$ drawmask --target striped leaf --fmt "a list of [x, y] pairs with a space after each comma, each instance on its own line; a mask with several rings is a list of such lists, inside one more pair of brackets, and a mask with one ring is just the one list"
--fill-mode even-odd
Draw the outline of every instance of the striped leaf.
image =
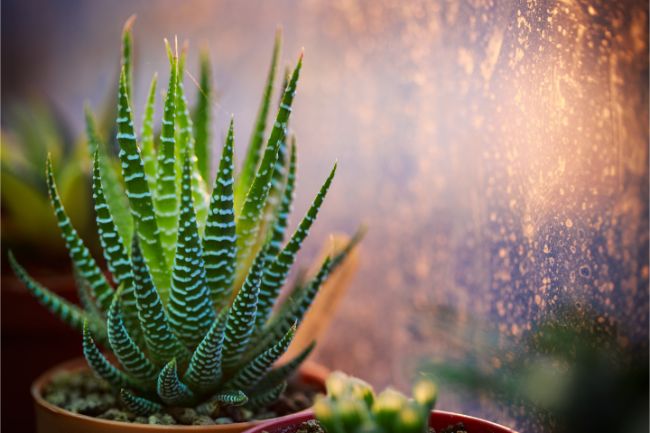
[[207, 283], [210, 289], [210, 296], [216, 309], [222, 309], [230, 300], [234, 278], [236, 254], [236, 237], [235, 220], [233, 206], [233, 170], [234, 124], [232, 119], [231, 121], [226, 142], [224, 146], [220, 162], [219, 169], [211, 197], [210, 206], [203, 241]]
[[71, 259], [74, 265], [78, 270], [80, 274], [89, 284], [93, 292], [93, 296], [96, 300], [102, 312], [106, 312], [110, 306], [111, 300], [114, 292], [98, 265], [72, 225], [61, 203], [55, 182], [53, 173], [51, 160], [48, 157], [47, 164], [47, 182], [50, 200], [55, 212], [56, 218]]
[[132, 115], [127, 94], [125, 73], [123, 69], [120, 80], [120, 86], [117, 121], [118, 125], [117, 139], [120, 147], [119, 156], [122, 163], [122, 170], [127, 189], [127, 193], [133, 218], [139, 223], [137, 233], [140, 240], [142, 251], [163, 300], [167, 298], [167, 291], [170, 279], [165, 257], [160, 240], [160, 234], [156, 219], [151, 195], [144, 171], [144, 165], [136, 141], [136, 137], [134, 132]]
[[293, 72], [290, 82], [286, 89], [270, 136], [261, 162], [251, 186], [242, 205], [242, 209], [237, 221], [238, 267], [240, 274], [244, 273], [248, 266], [247, 258], [250, 256], [252, 248], [256, 241], [261, 217], [271, 185], [272, 178], [279, 151], [283, 145], [287, 132], [287, 125], [302, 64], [302, 54]]
[[83, 353], [86, 360], [92, 371], [98, 376], [107, 382], [112, 386], [119, 389], [125, 387], [138, 389], [140, 386], [136, 381], [110, 363], [97, 347], [90, 330], [87, 321], [82, 325], [83, 333]]
[[122, 239], [126, 240], [127, 244], [133, 233], [133, 222], [118, 166], [116, 167], [106, 148], [98, 134], [95, 120], [90, 108], [86, 105], [85, 114], [86, 130], [89, 152], [92, 158], [98, 151], [99, 155], [99, 169], [103, 180], [105, 200], [113, 217], [115, 226]]
[[120, 400], [129, 412], [139, 416], [148, 416], [162, 410], [162, 405], [145, 398], [134, 395], [132, 392], [125, 388], [120, 389]]
[[194, 392], [201, 394], [213, 390], [218, 384], [221, 379], [222, 373], [221, 362], [224, 337], [228, 315], [228, 310], [224, 309], [213, 323], [209, 330], [199, 345], [198, 345], [193, 354], [183, 379]]
[[[280, 88], [281, 88], [283, 92], [287, 87], [289, 83], [291, 76], [291, 68], [287, 65], [284, 70], [283, 73], [282, 80], [282, 84]], [[282, 92], [279, 96], [278, 101], [278, 106], [283, 103], [282, 102], [283, 93]]]
[[249, 398], [240, 390], [224, 390], [218, 392], [205, 402], [199, 405], [196, 409], [199, 414], [207, 415], [213, 417], [218, 416], [220, 408], [226, 406], [226, 407], [239, 406], [246, 404]]
[[98, 318], [103, 318], [104, 314], [100, 311], [94, 298], [89, 284], [80, 274], [78, 270], [73, 265], [73, 274], [77, 290], [77, 294], [84, 311], [87, 315], [94, 316]]
[[209, 56], [207, 51], [202, 51], [200, 58], [200, 74], [199, 85], [197, 91], [197, 102], [193, 113], [195, 144], [195, 152], [197, 159], [197, 164], [200, 175], [208, 184], [211, 180], [210, 169], [211, 158], [210, 143], [211, 112], [212, 92], [211, 70]]
[[182, 360], [189, 357], [189, 353], [172, 331], [168, 323], [167, 317], [161, 300], [151, 278], [148, 268], [142, 256], [137, 239], [134, 239], [131, 260], [135, 283], [136, 302], [139, 320], [149, 355], [157, 365], [162, 365], [175, 357]]
[[288, 218], [292, 209], [295, 187], [297, 164], [297, 155], [295, 141], [295, 136], [292, 140], [291, 151], [289, 163], [289, 169], [280, 205], [278, 209], [271, 229], [269, 243], [269, 256], [276, 256], [282, 247], [284, 241], [286, 229], [288, 225]]
[[286, 352], [296, 332], [296, 327], [294, 324], [282, 338], [263, 351], [260, 355], [244, 366], [224, 385], [226, 388], [241, 389], [247, 390], [255, 386], [264, 376], [269, 370], [273, 364], [280, 356]]
[[259, 394], [263, 394], [290, 378], [298, 369], [299, 367], [314, 349], [316, 343], [312, 342], [296, 356], [282, 366], [273, 369], [256, 385], [254, 393], [255, 395]]
[[157, 392], [162, 401], [168, 405], [177, 406], [189, 405], [195, 398], [192, 392], [178, 377], [176, 359], [173, 359], [163, 367], [158, 377], [157, 384]]
[[187, 346], [194, 347], [199, 343], [215, 319], [215, 315], [206, 282], [206, 273], [201, 242], [198, 232], [192, 197], [190, 156], [186, 153], [182, 180], [178, 239], [172, 275], [172, 285], [168, 309], [170, 325], [176, 334]]
[[132, 92], [133, 72], [132, 73], [133, 65], [133, 38], [132, 29], [136, 16], [132, 15], [127, 20], [123, 28], [122, 38], [121, 68], [124, 72], [125, 78], [125, 86], [126, 94], [130, 100], [133, 94]]
[[248, 399], [246, 395], [242, 391], [238, 390], [226, 390], [218, 393], [214, 395], [211, 399], [220, 403], [227, 406], [238, 406], [242, 405], [246, 403]]
[[107, 324], [108, 338], [111, 348], [117, 359], [124, 368], [131, 376], [144, 383], [149, 382], [157, 377], [157, 369], [147, 358], [136, 344], [128, 333], [122, 319], [120, 305], [120, 290], [115, 295], [108, 313]]
[[226, 371], [231, 370], [237, 366], [240, 359], [246, 349], [254, 331], [259, 289], [262, 272], [265, 265], [266, 252], [263, 248], [258, 254], [241, 289], [235, 298], [231, 307], [225, 335], [223, 359], [223, 366]]
[[101, 161], [103, 157], [99, 151], [94, 154], [93, 169], [93, 198], [99, 237], [104, 257], [115, 283], [124, 287], [122, 298], [125, 309], [125, 320], [129, 330], [135, 338], [139, 337], [139, 327], [137, 323], [137, 310], [135, 301], [134, 284], [128, 253], [122, 238], [118, 232], [104, 193], [103, 181], [101, 173]]
[[243, 165], [235, 187], [235, 199], [236, 209], [239, 211], [248, 192], [253, 182], [259, 163], [264, 142], [270, 104], [277, 67], [277, 62], [280, 54], [282, 34], [279, 28], [276, 33], [272, 57], [262, 98], [258, 111], [256, 120]]
[[157, 169], [156, 152], [154, 140], [154, 124], [153, 124], [155, 109], [155, 102], [157, 82], [157, 74], [154, 74], [150, 86], [142, 124], [141, 141], [141, 150], [145, 173], [150, 191], [156, 192], [156, 177]]
[[[181, 167], [187, 151], [189, 153], [192, 171], [192, 192], [199, 231], [202, 234], [204, 227], [208, 212], [208, 201], [207, 186], [204, 181], [199, 172], [197, 158], [195, 152], [195, 145], [193, 133], [193, 124], [190, 115], [182, 78], [184, 69], [184, 52], [178, 64], [178, 82], [176, 101], [176, 113], [177, 129], [176, 140], [177, 148], [176, 157]], [[177, 166], [177, 176], [182, 172], [181, 168]], [[180, 184], [179, 178], [176, 185]]]
[[[288, 182], [288, 170], [290, 163], [287, 153], [287, 147], [283, 140], [280, 146], [271, 179], [271, 184], [258, 228], [257, 240], [253, 250], [257, 249], [268, 241], [271, 236], [275, 219], [278, 212], [282, 204], [283, 193]], [[272, 252], [268, 253], [273, 256], [277, 254], [275, 250], [275, 254]]]
[[8, 250], [8, 259], [11, 267], [15, 274], [22, 282], [28, 290], [37, 300], [43, 306], [54, 315], [73, 328], [81, 332], [83, 329], [84, 321], [87, 321], [94, 334], [103, 342], [106, 341], [106, 329], [104, 323], [96, 317], [90, 315], [75, 305], [49, 290], [34, 280], [16, 260], [12, 252]]
[[281, 383], [272, 388], [260, 393], [256, 393], [254, 397], [248, 403], [247, 407], [254, 411], [268, 406], [279, 398], [285, 390], [287, 386], [287, 382], [281, 382]]
[[318, 214], [319, 210], [328, 191], [336, 171], [336, 163], [332, 170], [315, 198], [306, 214], [302, 220], [288, 243], [275, 259], [270, 264], [265, 270], [260, 288], [260, 297], [256, 323], [258, 328], [262, 326], [267, 321], [272, 309], [273, 305], [279, 294], [281, 287], [285, 284], [286, 278], [300, 248]]
[[177, 80], [177, 61], [174, 57], [170, 57], [170, 76], [167, 95], [165, 101], [157, 165], [157, 182], [154, 202], [157, 220], [160, 231], [160, 239], [165, 252], [167, 263], [173, 263], [176, 244], [178, 217], [178, 199], [176, 187], [175, 136], [175, 111]]
[[295, 323], [300, 324], [306, 312], [311, 305], [320, 288], [330, 273], [332, 262], [328, 256], [324, 261], [316, 276], [302, 289], [297, 289], [296, 293], [292, 293], [286, 301], [278, 314], [267, 327], [263, 331], [264, 341], [274, 340], [285, 334], [290, 327]]

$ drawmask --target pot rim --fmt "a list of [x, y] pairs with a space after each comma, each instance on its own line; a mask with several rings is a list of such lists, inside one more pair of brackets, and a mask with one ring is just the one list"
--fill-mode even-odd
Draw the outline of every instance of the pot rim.
[[[286, 427], [297, 423], [301, 423], [315, 418], [314, 414], [312, 409], [306, 409], [306, 410], [280, 418], [269, 420], [251, 427], [243, 433], [260, 433], [273, 427]], [[479, 423], [488, 428], [494, 429], [497, 431], [506, 433], [517, 433], [516, 431], [508, 427], [503, 426], [488, 420], [468, 415], [453, 412], [438, 410], [433, 410], [430, 415], [440, 415], [457, 419], [453, 421], [467, 421], [473, 423]]]
[[[270, 421], [283, 421], [297, 415], [307, 413], [310, 409], [274, 418], [236, 423], [209, 425], [158, 425], [135, 423], [127, 423], [119, 421], [108, 420], [72, 412], [57, 406], [45, 400], [42, 395], [41, 391], [50, 380], [54, 374], [60, 371], [68, 371], [72, 372], [89, 369], [83, 356], [58, 364], [45, 371], [33, 382], [30, 391], [35, 403], [53, 414], [74, 418], [90, 424], [101, 425], [108, 427], [112, 426], [118, 429], [126, 425], [131, 426], [137, 426], [145, 431], [149, 428], [157, 430], [184, 431], [206, 431], [215, 432], [221, 426], [229, 428], [237, 428], [243, 431], [247, 430]], [[302, 365], [298, 371], [301, 376], [309, 381], [324, 383], [325, 379], [329, 373], [329, 369], [321, 364], [307, 360]]]

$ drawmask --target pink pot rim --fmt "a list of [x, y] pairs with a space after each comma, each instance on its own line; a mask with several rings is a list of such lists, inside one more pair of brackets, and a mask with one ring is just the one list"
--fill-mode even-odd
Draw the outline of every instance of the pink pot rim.
[[[474, 425], [478, 424], [487, 429], [492, 433], [518, 433], [514, 430], [509, 428], [480, 418], [447, 411], [434, 410], [431, 414], [430, 419], [436, 416], [442, 416], [446, 418], [450, 418], [450, 423], [459, 422], [463, 422], [467, 424]], [[260, 433], [267, 430], [273, 433], [272, 428], [284, 428], [310, 420], [314, 419], [314, 415], [312, 410], [307, 410], [302, 412], [286, 416], [281, 419], [271, 420], [254, 426], [243, 433]]]
[[[251, 428], [272, 421], [283, 421], [304, 413], [308, 413], [311, 409], [306, 409], [300, 412], [266, 420], [255, 420], [246, 422], [217, 425], [191, 426], [185, 425], [157, 425], [128, 423], [98, 418], [72, 412], [50, 403], [43, 398], [41, 391], [54, 374], [61, 371], [76, 371], [88, 369], [85, 359], [80, 357], [58, 364], [41, 374], [32, 384], [30, 391], [35, 404], [51, 413], [78, 419], [91, 425], [114, 426], [118, 432], [125, 426], [137, 426], [146, 432], [148, 426], [153, 430], [190, 431], [216, 432], [223, 430], [236, 428], [240, 431], [246, 431]], [[302, 379], [316, 383], [320, 382], [324, 385], [324, 381], [329, 373], [329, 369], [322, 365], [312, 361], [305, 361], [299, 370]]]

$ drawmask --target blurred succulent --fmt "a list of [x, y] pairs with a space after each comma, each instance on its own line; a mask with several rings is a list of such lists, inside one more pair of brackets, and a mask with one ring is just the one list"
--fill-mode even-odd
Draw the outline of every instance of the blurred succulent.
[[[212, 192], [208, 191], [197, 155], [198, 142], [207, 140], [208, 122], [209, 103], [200, 103], [194, 117], [203, 121], [192, 123], [182, 82], [184, 61], [167, 43], [170, 71], [158, 147], [155, 143], [153, 123], [156, 78], [152, 82], [139, 141], [133, 125], [129, 55], [124, 57], [119, 89], [116, 135], [125, 189], [112, 173], [105, 147], [96, 135], [92, 115], [87, 115], [89, 140], [94, 153], [93, 194], [100, 243], [116, 290], [105, 276], [70, 221], [61, 200], [50, 160], [47, 164], [47, 183], [53, 207], [77, 276], [83, 309], [65, 301], [32, 279], [10, 254], [10, 262], [17, 275], [46, 308], [83, 333], [83, 352], [92, 370], [118, 390], [126, 409], [143, 416], [169, 406], [195, 407], [202, 413], [213, 413], [221, 407], [244, 405], [253, 410], [266, 406], [280, 396], [288, 379], [314, 347], [313, 343], [281, 367], [273, 368], [275, 361], [286, 351], [304, 315], [328, 275], [343, 261], [360, 237], [353, 238], [342, 250], [325, 259], [316, 275], [296, 285], [275, 314], [271, 314], [296, 256], [312, 225], [334, 177], [335, 165], [292, 236], [284, 243], [296, 180], [296, 140], [287, 145], [288, 123], [302, 63], [302, 54], [290, 77], [265, 146], [266, 124], [280, 44], [278, 33], [253, 141], [243, 166], [254, 166], [253, 172], [243, 171], [236, 181], [243, 195], [234, 194], [234, 127], [231, 119]], [[122, 368], [115, 367], [98, 349], [96, 342], [109, 347]], [[116, 210], [127, 209], [131, 215], [122, 219]], [[126, 196], [125, 205], [117, 200]]]
[[[434, 375], [437, 380], [468, 391], [474, 396], [486, 395], [492, 400], [502, 403], [518, 421], [523, 431], [538, 431], [564, 433], [581, 431], [648, 432], [648, 352], [647, 341], [637, 342], [602, 316], [584, 307], [562, 306], [553, 315], [534, 324], [521, 340], [500, 345], [494, 343], [497, 339], [490, 336], [499, 332], [488, 333], [489, 343], [484, 340], [470, 343], [479, 350], [480, 354], [446, 362], [427, 362], [423, 370]], [[484, 325], [471, 325], [485, 329]]]
[[389, 388], [376, 396], [371, 386], [360, 379], [348, 376], [340, 372], [334, 372], [327, 378], [327, 396], [319, 395], [314, 405], [314, 413], [321, 426], [329, 433], [353, 433], [357, 432], [372, 433], [428, 433], [428, 425], [429, 415], [435, 404], [437, 396], [436, 386], [430, 380], [422, 379], [416, 383], [413, 389], [413, 398], [408, 398], [394, 389]]
[[1, 169], [2, 173], [1, 191], [2, 203], [2, 242], [7, 248], [27, 250], [33, 259], [45, 260], [65, 256], [65, 250], [57, 230], [55, 217], [51, 213], [45, 185], [44, 166], [48, 152], [58, 169], [57, 181], [60, 186], [61, 198], [76, 226], [86, 236], [93, 225], [89, 171], [89, 160], [82, 141], [73, 139], [68, 127], [56, 114], [49, 104], [41, 100], [35, 99], [28, 103], [15, 104], [10, 107], [2, 129]]

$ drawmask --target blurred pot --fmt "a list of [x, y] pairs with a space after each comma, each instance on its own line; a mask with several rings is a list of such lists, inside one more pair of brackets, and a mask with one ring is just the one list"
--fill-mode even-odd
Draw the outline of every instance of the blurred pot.
[[[206, 432], [231, 433], [238, 433], [250, 429], [259, 424], [263, 424], [267, 420], [207, 426], [173, 426], [126, 423], [101, 419], [70, 412], [54, 405], [44, 400], [42, 392], [53, 376], [62, 371], [76, 371], [88, 369], [85, 359], [78, 358], [53, 367], [43, 374], [33, 383], [31, 391], [35, 406], [37, 433], [132, 433]], [[317, 386], [324, 392], [325, 386], [325, 379], [329, 373], [328, 369], [319, 364], [307, 361], [303, 364], [299, 371], [299, 380], [304, 383]], [[280, 421], [293, 418], [296, 414], [292, 414], [273, 419], [273, 421]]]

